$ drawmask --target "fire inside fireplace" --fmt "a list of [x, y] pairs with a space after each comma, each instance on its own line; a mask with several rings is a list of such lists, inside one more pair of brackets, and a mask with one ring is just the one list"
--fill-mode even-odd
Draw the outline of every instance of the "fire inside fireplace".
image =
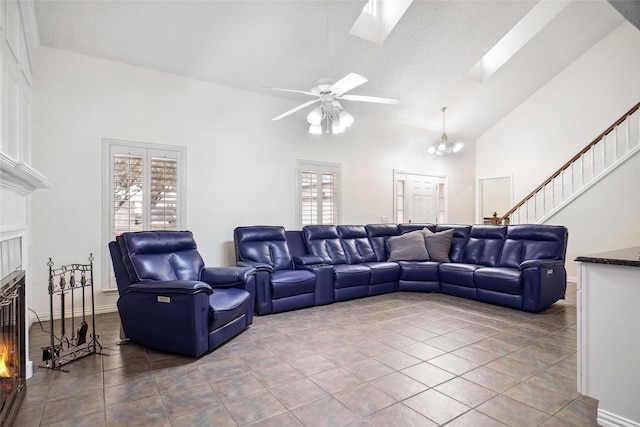
[[25, 320], [25, 305], [24, 298], [25, 276], [23, 271], [17, 271], [2, 279], [0, 290], [0, 426], [11, 425], [17, 413], [26, 391]]

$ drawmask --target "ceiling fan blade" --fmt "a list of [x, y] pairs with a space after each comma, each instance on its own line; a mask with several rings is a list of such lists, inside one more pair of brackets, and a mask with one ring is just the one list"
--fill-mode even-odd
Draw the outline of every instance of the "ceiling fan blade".
[[272, 119], [272, 121], [276, 121], [279, 120], [296, 112], [307, 107], [308, 106], [318, 102], [320, 102], [320, 98], [319, 98], [315, 100], [309, 101], [298, 106]]
[[355, 73], [350, 73], [332, 85], [330, 89], [333, 93], [339, 96], [344, 94], [349, 91], [363, 84], [368, 81], [365, 77]]
[[265, 87], [265, 89], [269, 89], [278, 91], [282, 91], [289, 92], [306, 94], [307, 95], [318, 96], [318, 94], [312, 93], [313, 92], [299, 90], [291, 89], [276, 88], [270, 87]]
[[389, 104], [394, 105], [399, 103], [399, 99], [393, 98], [387, 98], [370, 96], [354, 95], [343, 95], [337, 98], [351, 101], [355, 101], [375, 103]]

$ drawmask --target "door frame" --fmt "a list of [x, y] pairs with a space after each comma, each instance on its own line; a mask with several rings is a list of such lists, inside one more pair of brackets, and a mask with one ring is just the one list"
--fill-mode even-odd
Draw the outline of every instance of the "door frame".
[[495, 179], [509, 179], [509, 205], [512, 206], [514, 205], [514, 184], [513, 175], [497, 175], [495, 176], [488, 176], [477, 179], [476, 186], [476, 220], [478, 224], [483, 224], [484, 220], [482, 212], [483, 207], [482, 202], [483, 195], [482, 188], [482, 182]]
[[[394, 169], [393, 172], [393, 193], [392, 204], [394, 223], [398, 224], [398, 200], [397, 183], [403, 175], [414, 175], [431, 178], [439, 180], [441, 184], [444, 184], [444, 191], [442, 195], [443, 211], [443, 223], [447, 223], [448, 219], [448, 191], [449, 187], [448, 182], [448, 175], [428, 174], [409, 171]], [[440, 205], [437, 206], [440, 210]], [[440, 197], [438, 201], [440, 204]], [[406, 181], [403, 178], [402, 181]]]

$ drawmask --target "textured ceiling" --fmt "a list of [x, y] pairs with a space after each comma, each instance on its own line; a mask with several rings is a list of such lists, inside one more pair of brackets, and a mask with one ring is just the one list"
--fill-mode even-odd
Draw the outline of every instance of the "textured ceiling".
[[[604, 0], [575, 0], [569, 5], [497, 72], [480, 85], [464, 77], [472, 66], [528, 12], [536, 5], [536, 1], [437, 1], [415, 0], [384, 43], [380, 45], [350, 35], [349, 31], [366, 2], [362, 1], [98, 1], [35, 1], [41, 45], [80, 53], [284, 98], [301, 103], [310, 99], [304, 95], [270, 91], [265, 86], [309, 90], [313, 81], [322, 77], [340, 78], [350, 72], [357, 72], [370, 80], [349, 93], [399, 98], [401, 102], [396, 106], [343, 102], [344, 107], [355, 116], [365, 115], [439, 132], [442, 126], [441, 107], [447, 106], [447, 134], [467, 139], [474, 139], [625, 20]], [[304, 120], [305, 109], [283, 120]], [[273, 111], [274, 117], [284, 111]]]

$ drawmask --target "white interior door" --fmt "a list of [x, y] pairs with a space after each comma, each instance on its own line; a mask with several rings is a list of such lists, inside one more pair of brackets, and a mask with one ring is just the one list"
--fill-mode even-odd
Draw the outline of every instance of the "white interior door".
[[399, 173], [395, 172], [396, 204], [396, 220], [400, 223], [442, 223], [446, 220], [445, 216], [446, 196], [444, 189], [445, 178], [425, 175], [406, 173]]

